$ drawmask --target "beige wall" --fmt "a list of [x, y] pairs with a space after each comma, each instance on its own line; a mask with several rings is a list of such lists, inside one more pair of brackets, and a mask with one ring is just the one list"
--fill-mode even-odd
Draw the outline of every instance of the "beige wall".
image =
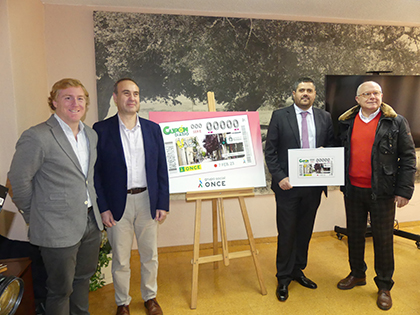
[[[0, 76], [0, 91], [9, 108], [5, 116], [1, 115], [2, 130], [12, 133], [10, 140], [0, 139], [1, 150], [6, 149], [8, 154], [0, 154], [0, 181], [5, 184], [5, 175], [9, 166], [14, 144], [22, 130], [45, 119], [49, 114], [46, 108], [46, 96], [53, 83], [64, 77], [74, 77], [80, 79], [91, 94], [91, 104], [85, 120], [88, 125], [92, 125], [97, 118], [95, 64], [92, 11], [99, 8], [80, 6], [42, 5], [35, 0], [0, 0], [0, 58], [11, 63], [1, 65], [2, 75], [5, 68], [6, 76]], [[170, 246], [192, 244], [193, 240], [194, 212], [194, 203], [187, 203], [181, 200], [171, 201], [171, 211], [166, 221], [160, 228], [159, 246]], [[274, 195], [265, 195], [247, 199], [246, 202], [255, 237], [271, 237], [276, 235]], [[323, 197], [316, 221], [315, 231], [332, 231], [335, 225], [345, 226], [344, 207], [341, 193], [337, 190], [329, 191], [329, 198]], [[225, 203], [228, 239], [245, 239], [246, 235], [237, 201], [228, 199]], [[420, 205], [420, 192], [418, 188], [414, 197], [407, 207], [398, 211], [397, 218], [401, 221], [420, 221], [420, 213], [417, 209]], [[26, 231], [19, 215], [9, 216], [8, 222], [14, 227], [6, 233], [0, 224], [0, 232], [16, 239], [24, 239]], [[210, 202], [203, 204], [202, 231], [201, 242], [211, 242], [211, 226]], [[5, 207], [11, 214], [16, 211], [9, 199]], [[12, 26], [20, 29], [9, 33]], [[1, 213], [0, 220], [4, 222], [4, 213]], [[6, 108], [2, 105], [3, 112]]]
[[[0, 0], [0, 52], [1, 68], [0, 75], [0, 92], [2, 96], [0, 121], [2, 134], [0, 139], [0, 182], [5, 185], [8, 170], [16, 141], [23, 130], [47, 118], [50, 114], [45, 102], [45, 98], [47, 91], [47, 78], [44, 33], [44, 7], [40, 1], [22, 0]], [[8, 198], [4, 208], [12, 211], [3, 211], [0, 215], [0, 230], [8, 229], [10, 238], [23, 238], [26, 233], [25, 226], [20, 215], [16, 215], [16, 210]]]
[[45, 34], [44, 19], [44, 7], [41, 2], [37, 1], [21, 0], [9, 0], [9, 25], [10, 31], [12, 75], [13, 79], [15, 95], [15, 101], [17, 113], [17, 125], [19, 134], [29, 126], [46, 119], [50, 114], [48, 106], [45, 106], [45, 94], [48, 90], [47, 81], [45, 47], [44, 32]]
[[0, 119], [1, 132], [0, 139], [0, 180], [3, 185], [5, 182], [6, 174], [13, 150], [17, 137], [17, 126], [15, 102], [12, 77], [11, 50], [9, 20], [9, 12], [6, 0], [0, 0], [0, 87], [1, 99], [0, 106], [1, 110]]
[[84, 85], [90, 94], [91, 104], [88, 109], [84, 122], [91, 127], [97, 120], [96, 80], [95, 71], [95, 61], [93, 31], [93, 10], [87, 7], [67, 6], [55, 6], [47, 5], [45, 8], [45, 43], [47, 62], [48, 86], [50, 87], [57, 81], [65, 77], [70, 77], [79, 79]]
[[[14, 97], [12, 77], [11, 54], [10, 34], [9, 23], [9, 12], [6, 0], [0, 0], [0, 94], [2, 95], [0, 103], [0, 110], [1, 108], [0, 119], [1, 132], [0, 139], [0, 176], [1, 184], [5, 184], [7, 172], [13, 152], [14, 145], [17, 139], [17, 128], [15, 100]], [[12, 225], [14, 214], [3, 211], [0, 215], [0, 233], [8, 228]], [[10, 200], [6, 199], [5, 208], [10, 206]]]

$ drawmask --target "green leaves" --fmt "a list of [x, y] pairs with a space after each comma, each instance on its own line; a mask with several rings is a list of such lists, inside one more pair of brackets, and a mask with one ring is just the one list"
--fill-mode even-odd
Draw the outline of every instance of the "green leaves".
[[102, 242], [100, 248], [98, 260], [98, 264], [96, 270], [96, 271], [92, 277], [91, 276], [89, 287], [89, 291], [95, 291], [105, 285], [104, 276], [102, 272], [102, 268], [106, 268], [109, 264], [109, 263], [112, 259], [108, 255], [111, 251], [111, 246], [107, 238], [106, 231], [102, 231]]

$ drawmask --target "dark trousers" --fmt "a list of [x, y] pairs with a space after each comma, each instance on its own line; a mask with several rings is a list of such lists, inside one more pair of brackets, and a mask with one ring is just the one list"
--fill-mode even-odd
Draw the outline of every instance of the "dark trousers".
[[279, 283], [288, 285], [292, 279], [303, 275], [303, 271], [307, 265], [308, 249], [313, 229], [316, 213], [320, 203], [322, 190], [322, 187], [295, 187], [290, 190], [283, 190], [276, 192], [277, 218], [278, 239], [277, 246], [277, 257], [276, 261], [277, 269], [277, 276]]
[[96, 224], [93, 212], [91, 210], [87, 217], [88, 223], [84, 234], [81, 240], [73, 246], [62, 248], [40, 247], [41, 252], [47, 273], [47, 286], [46, 315], [85, 315], [89, 314], [89, 304], [88, 300], [89, 288], [89, 279], [96, 270], [101, 239], [101, 234]]
[[372, 192], [370, 188], [362, 188], [351, 186], [347, 188], [347, 196], [345, 196], [345, 201], [347, 225], [349, 256], [349, 261], [352, 275], [359, 278], [364, 277], [367, 267], [364, 260], [365, 246], [365, 237], [368, 213], [370, 214], [371, 226], [374, 247], [375, 271], [377, 275], [374, 280], [379, 289], [390, 290], [394, 283], [392, 279], [394, 268], [393, 241], [393, 230], [395, 214], [395, 207], [394, 198], [378, 199], [372, 199]]

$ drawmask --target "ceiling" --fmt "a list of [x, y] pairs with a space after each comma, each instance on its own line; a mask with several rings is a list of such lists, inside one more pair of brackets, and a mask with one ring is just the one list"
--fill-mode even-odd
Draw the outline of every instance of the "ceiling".
[[420, 26], [420, 0], [290, 0], [162, 0], [40, 0], [47, 5], [65, 5], [92, 6], [96, 9], [117, 10], [130, 10], [148, 13], [160, 13], [244, 17], [269, 18], [292, 20], [333, 22], [373, 24], [379, 24], [413, 26]]

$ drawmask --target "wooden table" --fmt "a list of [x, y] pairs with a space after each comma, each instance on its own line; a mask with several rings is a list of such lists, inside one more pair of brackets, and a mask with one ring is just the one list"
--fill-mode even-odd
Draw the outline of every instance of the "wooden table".
[[32, 277], [31, 260], [28, 258], [19, 258], [15, 259], [8, 259], [0, 260], [0, 263], [7, 265], [7, 270], [1, 273], [6, 276], [15, 276], [21, 278], [24, 282], [24, 291], [21, 303], [17, 310], [15, 314], [18, 315], [35, 315], [35, 302], [34, 298]]

